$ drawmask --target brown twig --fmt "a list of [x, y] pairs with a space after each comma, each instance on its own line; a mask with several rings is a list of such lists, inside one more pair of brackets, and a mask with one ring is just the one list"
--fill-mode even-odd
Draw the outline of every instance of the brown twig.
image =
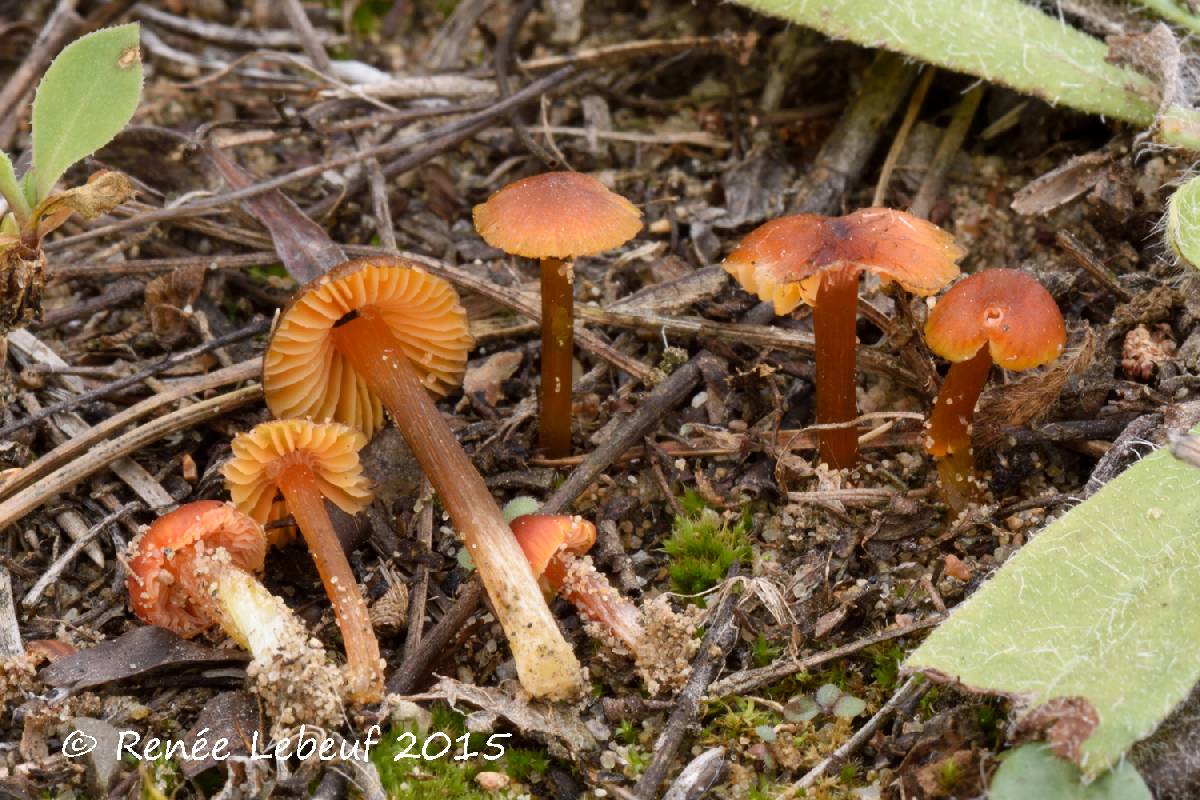
[[205, 400], [154, 420], [121, 436], [101, 444], [57, 470], [38, 483], [18, 493], [0, 504], [0, 529], [3, 529], [62, 492], [66, 491], [107, 466], [115, 460], [126, 456], [162, 438], [261, 399], [261, 386], [254, 385]]
[[[409, 596], [408, 625], [400, 663], [406, 662], [416, 650], [423, 636], [430, 572], [428, 564], [421, 562]], [[424, 480], [421, 495], [422, 506], [417, 516], [416, 522], [418, 543], [422, 546], [422, 552], [428, 552], [432, 547], [433, 521], [433, 511], [434, 507], [432, 489], [427, 480]]]
[[43, 314], [42, 319], [28, 326], [30, 330], [39, 331], [53, 328], [71, 321], [84, 318], [101, 311], [110, 310], [142, 294], [144, 287], [139, 281], [123, 281], [110, 286], [101, 294], [78, 303]]
[[[693, 664], [687, 683], [675, 698], [675, 706], [653, 746], [653, 757], [635, 785], [633, 793], [644, 800], [655, 797], [659, 787], [674, 759], [689, 726], [695, 721], [701, 700], [724, 663], [726, 653], [736, 640], [737, 628], [733, 611], [739, 595], [736, 591], [729, 591], [714, 613]], [[736, 561], [727, 575], [727, 579], [736, 576], [737, 566]]]
[[45, 249], [49, 252], [61, 250], [84, 241], [113, 234], [132, 227], [202, 215], [295, 183], [317, 177], [330, 170], [343, 168], [373, 158], [382, 158], [402, 151], [408, 154], [384, 166], [385, 177], [393, 177], [416, 167], [473, 135], [509, 110], [534, 101], [542, 94], [562, 84], [578, 72], [574, 67], [565, 67], [531, 83], [507, 99], [465, 119], [430, 131], [420, 139], [421, 147], [412, 141], [380, 145], [311, 165], [232, 191], [171, 208], [164, 208], [115, 222], [49, 243]]
[[876, 644], [911, 635], [935, 626], [941, 622], [944, 617], [935, 615], [905, 626], [870, 635], [844, 646], [804, 657], [781, 661], [764, 667], [739, 671], [723, 678], [710, 687], [710, 696], [715, 697], [744, 694], [778, 681], [800, 672], [806, 672], [830, 662], [850, 656]]
[[81, 405], [99, 400], [138, 384], [150, 377], [184, 363], [213, 350], [268, 331], [271, 323], [265, 320], [253, 323], [226, 335], [214, 338], [204, 344], [165, 358], [127, 377], [47, 406], [39, 412], [0, 428], [0, 439], [11, 437], [13, 433], [41, 422], [53, 415], [76, 408]]
[[1060, 229], [1056, 234], [1056, 243], [1073, 258], [1078, 265], [1086, 272], [1103, 288], [1110, 292], [1121, 302], [1128, 303], [1133, 299], [1133, 294], [1118, 282], [1117, 278], [1095, 255], [1089, 248], [1068, 231]]
[[[522, 25], [539, 0], [522, 0], [512, 11], [505, 29], [496, 42], [493, 60], [497, 92], [501, 101], [511, 95], [511, 87], [508, 70], [512, 57], [513, 46]], [[533, 139], [520, 115], [520, 109], [515, 109], [506, 115], [514, 133], [527, 150], [539, 160], [546, 169], [553, 169], [560, 165], [559, 159]]]
[[960, 150], [982, 99], [986, 87], [982, 82], [969, 89], [958, 104], [919, 189], [909, 209], [910, 213], [924, 219], [928, 218], [937, 197], [941, 196], [943, 186], [952, 164]]
[[76, 540], [54, 560], [20, 602], [27, 608], [35, 606], [48, 586], [57, 580], [62, 571], [83, 551], [88, 544], [106, 528], [144, 506], [140, 501], [134, 501], [107, 515], [86, 531], [84, 535]]

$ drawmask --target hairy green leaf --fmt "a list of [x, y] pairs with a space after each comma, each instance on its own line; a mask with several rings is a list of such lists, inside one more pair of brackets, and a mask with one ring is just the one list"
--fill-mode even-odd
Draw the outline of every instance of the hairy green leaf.
[[22, 219], [28, 216], [29, 209], [26, 203], [10, 159], [4, 152], [0, 150], [0, 193], [7, 201], [11, 211]]
[[139, 27], [135, 22], [125, 25], [96, 31], [68, 45], [55, 59], [39, 84], [32, 110], [33, 138], [33, 206], [47, 197], [57, 181], [69, 167], [109, 142], [131, 118], [139, 101], [143, 78], [139, 41]]
[[[819, 30], [831, 37], [898, 52], [929, 63], [1005, 85], [1053, 103], [1149, 127], [1155, 123], [1161, 92], [1149, 78], [1130, 68], [1110, 63], [1107, 44], [1020, 0], [736, 0], [745, 6]], [[1171, 107], [1172, 126], [1158, 130], [1164, 141], [1186, 147], [1195, 143], [1196, 118], [1190, 110]]]
[[988, 793], [989, 800], [1088, 800], [1152, 800], [1152, 796], [1138, 772], [1131, 764], [1124, 762], [1094, 781], [1085, 784], [1078, 769], [1068, 761], [1058, 758], [1046, 745], [1028, 744], [1016, 749], [1007, 755], [993, 777]]
[[1166, 219], [1166, 237], [1168, 245], [1181, 260], [1194, 268], [1200, 269], [1200, 178], [1193, 178], [1182, 185], [1173, 193], [1169, 201]]
[[1071, 754], [1090, 777], [1114, 766], [1132, 744], [1148, 735], [1190, 693], [1200, 677], [1200, 540], [1200, 469], [1176, 459], [1164, 447], [1141, 460], [1038, 534], [962, 605], [907, 659], [904, 669], [959, 683], [971, 690], [1006, 695], [1043, 717], [1043, 722], [1061, 721], [1049, 736]]

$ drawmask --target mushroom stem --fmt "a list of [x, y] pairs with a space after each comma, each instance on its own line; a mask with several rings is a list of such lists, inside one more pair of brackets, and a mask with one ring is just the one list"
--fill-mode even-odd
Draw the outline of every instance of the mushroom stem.
[[375, 702], [383, 697], [383, 677], [378, 643], [371, 625], [365, 600], [331, 522], [313, 470], [301, 459], [292, 457], [277, 476], [277, 484], [307, 544], [332, 605], [345, 645], [349, 696], [353, 702]]
[[441, 415], [387, 324], [368, 306], [353, 319], [333, 329], [335, 345], [387, 408], [464, 540], [511, 647], [522, 685], [534, 696], [566, 699], [582, 688], [579, 663], [561, 633], [540, 592], [531, 569], [488, 488]]
[[540, 261], [542, 324], [541, 349], [541, 402], [539, 432], [539, 444], [550, 459], [570, 456], [571, 434], [573, 339], [573, 266], [571, 262], [553, 258], [545, 258]]
[[179, 579], [195, 602], [206, 609], [209, 615], [224, 631], [257, 660], [267, 658], [281, 648], [289, 635], [303, 634], [304, 627], [283, 602], [268, 591], [255, 576], [229, 563], [228, 557], [221, 558], [222, 550], [196, 555], [187, 566], [180, 570]]
[[587, 561], [561, 548], [548, 562], [543, 576], [556, 594], [571, 603], [584, 618], [604, 627], [637, 659], [642, 653], [645, 634], [641, 611], [611, 585], [607, 579]]
[[[856, 365], [856, 320], [859, 268], [848, 264], [824, 271], [813, 309], [813, 324], [816, 347], [816, 420], [818, 425], [834, 425], [852, 422], [857, 416], [855, 387]], [[823, 429], [818, 432], [821, 460], [833, 468], [846, 468], [854, 466], [858, 459], [858, 432], [854, 424], [843, 427]]]
[[972, 358], [952, 364], [941, 387], [929, 420], [926, 450], [939, 459], [938, 470], [947, 503], [957, 513], [980, 494], [972, 479], [974, 465], [970, 428], [975, 407], [993, 363], [989, 348], [985, 344]]

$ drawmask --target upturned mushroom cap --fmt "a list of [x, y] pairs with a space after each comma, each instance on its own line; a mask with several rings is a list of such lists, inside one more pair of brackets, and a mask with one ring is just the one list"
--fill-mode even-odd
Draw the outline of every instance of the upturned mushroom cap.
[[248, 572], [260, 572], [263, 566], [267, 544], [263, 529], [258, 523], [228, 504], [213, 500], [189, 503], [160, 518], [130, 544], [130, 558], [127, 588], [134, 613], [145, 622], [166, 628], [184, 638], [191, 638], [214, 624], [213, 620], [191, 600], [179, 575], [179, 569], [193, 557], [198, 546], [207, 551], [223, 548], [228, 554], [231, 564]]
[[994, 363], [1008, 370], [1025, 370], [1053, 361], [1062, 353], [1066, 339], [1065, 324], [1059, 308], [1050, 294], [1037, 280], [1019, 270], [1005, 269], [989, 269], [969, 276], [954, 286], [939, 300], [930, 314], [925, 327], [926, 340], [932, 351], [955, 363], [974, 357], [986, 343]]
[[307, 420], [292, 419], [266, 422], [236, 436], [231, 443], [233, 457], [221, 468], [228, 491], [237, 508], [262, 525], [287, 515], [286, 501], [277, 497], [277, 477], [292, 459], [301, 459], [312, 470], [323, 496], [348, 514], [355, 514], [370, 504], [373, 496], [369, 481], [363, 473], [358, 453], [368, 440], [361, 432], [337, 423], [317, 423]]
[[776, 314], [786, 315], [802, 303], [814, 304], [822, 272], [831, 267], [849, 263], [897, 283], [913, 294], [929, 297], [960, 274], [956, 262], [965, 254], [950, 234], [931, 223], [901, 211], [868, 207], [839, 218], [805, 214], [777, 218], [750, 232], [722, 264], [745, 290], [774, 305]]
[[291, 304], [283, 311], [264, 355], [263, 381], [266, 403], [277, 418], [307, 418], [338, 421], [371, 435], [385, 423], [384, 409], [367, 384], [336, 349], [330, 335], [334, 327], [370, 305], [384, 319], [428, 389], [440, 395], [461, 382], [472, 343], [466, 315], [451, 284], [424, 271], [418, 263], [398, 258], [381, 257], [348, 261], [300, 289]]
[[529, 258], [550, 258], [567, 259], [596, 254], [620, 246], [635, 236], [642, 226], [641, 212], [625, 198], [609, 190], [595, 177], [575, 172], [551, 172], [518, 180], [504, 187], [473, 209], [474, 224], [479, 234], [487, 243], [508, 253]]
[[535, 515], [520, 516], [512, 520], [510, 526], [536, 577], [541, 577], [554, 554], [561, 548], [580, 556], [589, 551], [595, 542], [596, 529], [594, 524], [578, 516], [556, 515]]

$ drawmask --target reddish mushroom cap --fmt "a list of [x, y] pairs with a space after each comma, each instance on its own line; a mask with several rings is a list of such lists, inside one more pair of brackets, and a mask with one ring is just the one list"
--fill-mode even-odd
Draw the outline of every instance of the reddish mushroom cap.
[[1005, 269], [989, 269], [969, 276], [950, 289], [938, 302], [930, 314], [925, 327], [926, 340], [932, 351], [953, 362], [964, 361], [974, 356], [987, 343], [994, 363], [1008, 370], [1025, 370], [1053, 361], [1062, 353], [1066, 339], [1065, 325], [1060, 310], [1049, 292], [1035, 279], [1019, 270]]
[[551, 172], [518, 180], [497, 191], [484, 203], [474, 207], [473, 216], [476, 229], [487, 243], [508, 253], [530, 258], [551, 258], [566, 259], [595, 254], [620, 246], [635, 236], [642, 226], [641, 212], [625, 198], [609, 190], [595, 177], [575, 172]]
[[375, 258], [345, 262], [301, 289], [281, 315], [264, 356], [263, 381], [266, 403], [276, 417], [335, 420], [371, 435], [383, 425], [385, 417], [381, 403], [364, 380], [335, 347], [332, 332], [340, 322], [369, 305], [381, 315], [428, 389], [440, 395], [461, 381], [472, 342], [465, 312], [454, 289], [448, 282], [425, 272], [418, 263], [398, 258]]
[[134, 613], [146, 623], [163, 627], [185, 638], [191, 638], [212, 625], [214, 621], [197, 606], [188, 595], [186, 582], [181, 582], [180, 568], [189, 563], [199, 549], [208, 550], [225, 549], [232, 565], [248, 572], [258, 572], [262, 570], [266, 549], [266, 539], [262, 527], [230, 505], [212, 500], [189, 503], [158, 519], [131, 543], [127, 588]]
[[956, 263], [964, 254], [952, 235], [927, 221], [901, 211], [882, 208], [866, 208], [842, 217], [795, 215], [773, 220], [750, 232], [722, 264], [746, 291], [757, 294], [761, 300], [774, 303], [776, 313], [783, 316], [802, 303], [814, 304], [824, 269], [849, 263], [900, 284], [909, 292], [923, 296], [933, 295], [960, 273]]
[[553, 556], [563, 547], [573, 554], [581, 555], [589, 551], [595, 542], [596, 529], [594, 524], [578, 516], [554, 515], [535, 515], [523, 515], [512, 520], [510, 526], [536, 577], [541, 577]]

